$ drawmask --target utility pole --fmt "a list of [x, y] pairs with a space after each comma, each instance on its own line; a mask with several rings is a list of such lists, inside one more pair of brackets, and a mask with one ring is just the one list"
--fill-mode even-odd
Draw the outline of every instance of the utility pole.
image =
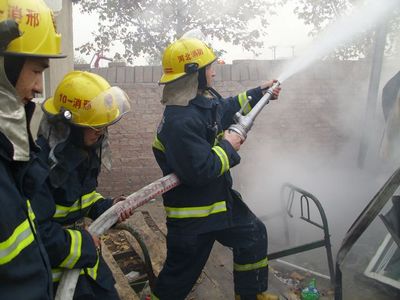
[[358, 164], [359, 168], [364, 168], [365, 161], [370, 143], [376, 136], [375, 123], [376, 125], [376, 115], [375, 113], [377, 104], [380, 80], [382, 68], [385, 47], [386, 43], [387, 27], [387, 23], [385, 22], [378, 26], [375, 33], [374, 46], [372, 57], [371, 69], [368, 92], [365, 116], [363, 124], [363, 130], [360, 143], [358, 158]]
[[272, 50], [273, 60], [276, 60], [276, 50], [277, 46], [270, 46], [269, 48]]

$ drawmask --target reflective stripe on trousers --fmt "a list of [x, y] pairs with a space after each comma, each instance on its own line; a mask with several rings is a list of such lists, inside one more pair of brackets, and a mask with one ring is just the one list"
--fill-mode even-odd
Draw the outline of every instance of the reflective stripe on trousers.
[[167, 217], [170, 218], [195, 218], [208, 217], [209, 215], [227, 211], [226, 203], [225, 201], [221, 201], [208, 206], [192, 207], [165, 207]]
[[250, 271], [262, 268], [268, 266], [268, 259], [266, 256], [265, 258], [257, 262], [249, 264], [245, 264], [241, 265], [241, 264], [234, 263], [234, 270], [239, 272], [246, 271]]
[[221, 164], [221, 168], [219, 176], [226, 172], [230, 169], [229, 160], [229, 159], [224, 149], [219, 146], [216, 146], [212, 147], [212, 149], [217, 155], [219, 157]]

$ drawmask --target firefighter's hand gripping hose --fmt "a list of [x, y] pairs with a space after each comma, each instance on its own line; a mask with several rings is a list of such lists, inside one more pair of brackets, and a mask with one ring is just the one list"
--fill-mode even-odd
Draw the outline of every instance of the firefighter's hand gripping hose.
[[[93, 222], [88, 228], [89, 232], [98, 236], [102, 234], [116, 223], [123, 212], [127, 210], [132, 210], [143, 205], [152, 199], [172, 189], [180, 184], [178, 177], [174, 174], [171, 174], [159, 179], [130, 195], [123, 201], [119, 202], [114, 205]], [[77, 282], [79, 277], [80, 270], [76, 269], [65, 271], [60, 282], [55, 299], [58, 300], [72, 300]]]
[[272, 86], [268, 88], [264, 95], [258, 102], [251, 110], [247, 115], [242, 115], [241, 111], [237, 112], [234, 117], [235, 124], [233, 124], [228, 128], [241, 136], [243, 141], [247, 138], [247, 134], [253, 126], [254, 121], [258, 115], [265, 106], [271, 100], [276, 98], [275, 91], [280, 87], [280, 82], [276, 80]]

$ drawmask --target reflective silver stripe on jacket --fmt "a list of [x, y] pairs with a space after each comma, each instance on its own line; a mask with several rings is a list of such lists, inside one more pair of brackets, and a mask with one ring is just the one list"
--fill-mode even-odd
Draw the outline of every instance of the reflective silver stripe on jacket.
[[19, 255], [21, 251], [22, 251], [31, 244], [34, 240], [34, 236], [30, 226], [28, 218], [16, 227], [10, 237], [4, 241], [0, 243], [0, 266], [9, 262]]
[[229, 159], [224, 149], [219, 146], [215, 146], [211, 148], [217, 155], [219, 157], [221, 164], [220, 174], [218, 175], [221, 175], [226, 172], [230, 169], [229, 160]]
[[74, 268], [75, 265], [81, 256], [82, 240], [82, 236], [80, 231], [67, 229], [68, 234], [69, 232], [70, 238], [70, 250], [68, 255], [59, 266], [70, 269]]
[[70, 206], [69, 207], [56, 204], [56, 211], [53, 217], [56, 218], [62, 218], [73, 212], [86, 208], [90, 206], [100, 199], [104, 198], [103, 197], [103, 196], [95, 191], [92, 192], [82, 196], [82, 198], [77, 200]]
[[251, 109], [250, 103], [245, 104], [248, 100], [247, 98], [247, 94], [248, 93], [244, 92], [240, 94], [239, 93], [238, 98], [240, 106], [243, 110], [243, 114], [245, 115], [249, 113], [250, 112], [252, 108]]

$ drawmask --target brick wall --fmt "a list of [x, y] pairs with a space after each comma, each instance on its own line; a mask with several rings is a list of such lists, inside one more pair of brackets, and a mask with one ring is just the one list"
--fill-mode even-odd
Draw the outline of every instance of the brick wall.
[[[251, 155], [257, 151], [270, 155], [277, 152], [294, 151], [301, 153], [316, 153], [327, 156], [340, 152], [344, 145], [359, 131], [365, 111], [365, 106], [369, 74], [369, 64], [358, 61], [349, 62], [320, 62], [304, 71], [293, 76], [283, 83], [280, 101], [269, 104], [257, 118], [256, 123], [240, 153], [248, 167], [257, 167], [259, 156]], [[120, 193], [129, 194], [162, 176], [152, 155], [151, 144], [164, 107], [159, 102], [163, 88], [156, 84], [161, 75], [161, 68], [157, 66], [145, 66], [129, 67], [121, 63], [111, 63], [109, 67], [89, 70], [104, 76], [112, 85], [118, 85], [128, 93], [131, 99], [132, 111], [118, 123], [109, 129], [113, 159], [113, 167], [110, 172], [103, 168], [100, 180], [100, 190], [106, 195], [114, 195]], [[216, 89], [224, 96], [232, 95], [258, 85], [261, 80], [277, 77], [284, 66], [285, 61], [247, 61], [243, 60], [224, 65], [216, 65]], [[75, 69], [88, 70], [88, 65], [77, 65]]]

